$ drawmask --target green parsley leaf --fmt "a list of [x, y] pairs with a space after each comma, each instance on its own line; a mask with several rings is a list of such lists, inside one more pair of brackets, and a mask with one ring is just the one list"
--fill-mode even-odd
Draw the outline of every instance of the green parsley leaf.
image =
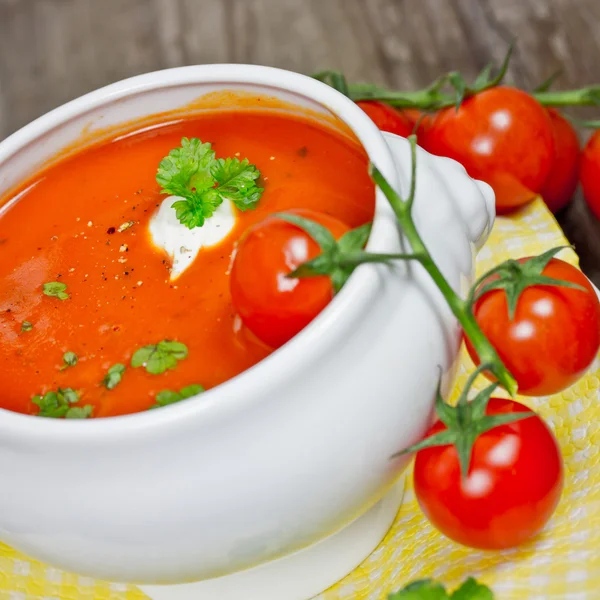
[[168, 156], [160, 162], [156, 178], [162, 189], [162, 193], [181, 197], [182, 199], [173, 204], [178, 220], [190, 229], [202, 226], [205, 219], [211, 216], [220, 203], [219, 199], [213, 195], [205, 197], [205, 192], [211, 189], [214, 185], [214, 180], [210, 170], [215, 160], [215, 155], [210, 143], [202, 143], [198, 138], [182, 138], [181, 147], [171, 150]]
[[163, 189], [163, 194], [182, 195], [195, 188], [198, 190], [207, 189], [213, 186], [213, 180], [210, 169], [215, 159], [215, 155], [210, 143], [203, 143], [197, 138], [189, 139], [185, 137], [181, 139], [181, 146], [170, 151], [168, 156], [160, 162], [156, 179]]
[[191, 191], [185, 199], [175, 201], [171, 206], [176, 212], [176, 216], [180, 223], [191, 229], [202, 226], [207, 218], [211, 217], [222, 201], [213, 188], [200, 193]]
[[67, 368], [71, 366], [75, 366], [78, 362], [78, 356], [73, 352], [67, 351], [69, 352], [65, 352], [63, 356], [63, 361], [64, 363], [60, 370], [64, 370]]
[[74, 390], [70, 388], [59, 388], [58, 391], [59, 398], [62, 396], [63, 399], [70, 404], [73, 404], [79, 401], [79, 393]]
[[72, 407], [68, 409], [65, 415], [65, 419], [82, 419], [91, 417], [93, 409], [92, 405], [86, 405], [82, 407]]
[[33, 326], [33, 325], [31, 322], [27, 321], [23, 321], [21, 327], [21, 332], [28, 332], [32, 330]]
[[262, 195], [264, 188], [257, 187], [256, 181], [260, 176], [260, 171], [246, 159], [240, 160], [236, 158], [217, 159], [211, 170], [211, 172], [217, 184], [216, 191], [222, 199], [228, 199], [232, 201], [238, 209], [243, 211], [255, 208]]
[[176, 367], [178, 361], [186, 358], [188, 354], [188, 350], [186, 345], [180, 342], [168, 340], [163, 340], [157, 344], [144, 346], [136, 351], [131, 360], [131, 366], [135, 368], [143, 366], [149, 374], [160, 374], [164, 372], [168, 369], [172, 369]]
[[112, 390], [119, 384], [126, 369], [125, 365], [118, 363], [109, 368], [107, 374], [103, 379], [102, 383], [107, 389]]
[[70, 295], [66, 291], [67, 285], [61, 282], [49, 282], [43, 284], [43, 293], [48, 296], [55, 297], [59, 298], [62, 301], [69, 299]]
[[179, 393], [174, 391], [168, 390], [161, 390], [156, 396], [156, 406], [163, 406], [177, 402], [182, 399]]
[[180, 393], [182, 400], [199, 394], [205, 391], [204, 387], [198, 384], [192, 384], [181, 389], [179, 393]]
[[45, 396], [37, 395], [32, 398], [32, 402], [39, 407], [38, 416], [54, 418], [60, 418], [65, 417], [71, 408], [70, 405], [79, 401], [79, 394], [71, 388], [59, 388], [56, 392], [52, 390], [43, 395]]
[[160, 162], [156, 179], [162, 189], [162, 193], [180, 197], [172, 205], [178, 220], [189, 229], [202, 226], [207, 218], [211, 217], [224, 199], [230, 199], [241, 211], [255, 207], [264, 190], [256, 186], [256, 181], [260, 176], [259, 170], [246, 159], [241, 161], [236, 158], [216, 159], [210, 143], [203, 143], [197, 138], [182, 138], [181, 147], [174, 149]]
[[401, 590], [388, 595], [388, 600], [493, 600], [494, 596], [489, 587], [479, 583], [470, 576], [465, 582], [449, 596], [444, 586], [430, 579], [426, 579], [415, 581], [409, 584]]
[[449, 600], [449, 598], [444, 587], [440, 584], [428, 579], [424, 579], [409, 584], [401, 590], [388, 596], [388, 600]]
[[32, 402], [38, 406], [39, 408], [38, 416], [57, 418], [64, 417], [69, 407], [64, 402], [60, 404], [57, 392], [51, 391], [42, 396], [38, 394], [32, 398]]
[[197, 384], [193, 384], [183, 388], [178, 392], [170, 390], [161, 390], [156, 396], [156, 403], [150, 407], [151, 409], [169, 405], [199, 394], [205, 391], [203, 386]]
[[469, 577], [463, 584], [452, 593], [451, 600], [493, 600], [494, 596], [490, 588], [483, 584], [478, 583], [474, 578]]

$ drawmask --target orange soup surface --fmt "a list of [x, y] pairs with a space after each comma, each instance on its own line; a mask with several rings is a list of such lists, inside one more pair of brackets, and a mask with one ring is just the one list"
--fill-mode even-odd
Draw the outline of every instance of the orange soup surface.
[[[23, 194], [15, 203], [4, 197], [0, 210], [0, 363], [2, 367], [1, 408], [37, 415], [39, 409], [31, 398], [60, 388], [78, 390], [81, 405], [92, 405], [94, 418], [144, 411], [153, 405], [160, 390], [177, 390], [195, 383], [211, 389], [257, 363], [272, 351], [241, 325], [231, 302], [228, 277], [234, 246], [245, 230], [271, 213], [292, 208], [307, 208], [330, 214], [354, 228], [371, 220], [374, 212], [374, 188], [368, 176], [366, 154], [358, 143], [313, 120], [277, 112], [248, 110], [214, 112], [136, 132], [85, 149], [50, 166], [11, 195]], [[236, 211], [236, 223], [231, 233], [216, 246], [202, 249], [191, 266], [177, 279], [170, 281], [171, 259], [152, 243], [148, 228], [150, 218], [164, 198], [155, 179], [159, 161], [180, 144], [183, 136], [212, 143], [217, 156], [248, 158], [261, 172], [265, 190], [256, 210]], [[141, 347], [167, 339], [184, 342], [189, 355], [174, 368], [157, 375], [129, 366], [133, 353]], [[127, 367], [119, 384], [110, 390], [102, 383], [109, 368], [119, 362]], [[64, 282], [70, 297], [64, 300], [43, 293], [43, 284], [50, 282]], [[68, 367], [62, 360], [66, 352], [77, 354], [77, 364]]]

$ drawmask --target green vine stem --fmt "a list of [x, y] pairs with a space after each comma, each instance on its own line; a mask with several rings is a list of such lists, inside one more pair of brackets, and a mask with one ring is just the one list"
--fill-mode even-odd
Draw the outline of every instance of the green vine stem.
[[542, 105], [552, 107], [575, 106], [600, 106], [600, 85], [596, 85], [575, 90], [555, 91], [550, 90], [538, 92], [531, 93]]
[[[440, 91], [439, 89], [425, 88], [421, 90], [409, 91], [389, 90], [375, 85], [365, 84], [347, 84], [347, 96], [355, 101], [368, 100], [383, 101], [397, 108], [413, 108], [426, 111], [434, 111], [456, 105], [456, 97]], [[551, 107], [580, 106], [600, 106], [600, 85], [595, 85], [574, 90], [554, 91], [550, 90], [533, 92], [530, 94], [544, 106]], [[462, 99], [467, 98], [480, 90], [471, 93], [467, 90]]]
[[[471, 84], [467, 84], [463, 76], [457, 72], [451, 72], [441, 76], [425, 88], [411, 91], [391, 90], [375, 84], [365, 83], [348, 83], [344, 75], [340, 71], [327, 70], [314, 74], [313, 77], [329, 85], [355, 101], [365, 101], [370, 100], [381, 101], [400, 109], [412, 108], [424, 111], [435, 111], [454, 106], [458, 108], [463, 100], [491, 88], [501, 84], [506, 73], [512, 52], [512, 43], [497, 74], [492, 78], [493, 64], [489, 64], [482, 70]], [[600, 106], [600, 85], [594, 85], [574, 90], [554, 91], [550, 87], [558, 74], [554, 73], [550, 78], [530, 94], [543, 105], [550, 107], [579, 106]]]
[[440, 290], [453, 313], [461, 325], [465, 334], [470, 340], [477, 352], [481, 363], [490, 365], [490, 369], [504, 388], [514, 397], [517, 390], [516, 382], [479, 326], [473, 314], [471, 304], [460, 297], [453, 289], [435, 263], [416, 228], [412, 215], [412, 206], [414, 201], [416, 181], [416, 136], [408, 137], [411, 147], [412, 168], [411, 175], [411, 186], [408, 198], [404, 200], [396, 193], [376, 167], [371, 166], [371, 173], [375, 182], [383, 192], [394, 211], [397, 219], [412, 248], [412, 254], [411, 258], [420, 262]]

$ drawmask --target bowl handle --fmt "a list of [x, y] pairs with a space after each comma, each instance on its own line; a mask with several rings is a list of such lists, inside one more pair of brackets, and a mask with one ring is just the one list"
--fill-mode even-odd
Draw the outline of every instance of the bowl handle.
[[[479, 250], [488, 238], [495, 220], [495, 196], [493, 190], [487, 183], [471, 178], [464, 167], [453, 159], [433, 155], [418, 146], [417, 165], [421, 165], [420, 172], [418, 167], [418, 181], [424, 170], [427, 176], [437, 179], [452, 202], [453, 208], [457, 211], [464, 226], [470, 242]], [[382, 133], [402, 172], [403, 190], [408, 184], [408, 174], [410, 170], [410, 146], [406, 139], [391, 133]]]

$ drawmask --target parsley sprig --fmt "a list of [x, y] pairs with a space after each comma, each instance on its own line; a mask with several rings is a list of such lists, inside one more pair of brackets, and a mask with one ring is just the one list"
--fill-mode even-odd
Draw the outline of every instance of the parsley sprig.
[[204, 143], [196, 138], [183, 138], [180, 147], [173, 150], [160, 162], [156, 178], [162, 189], [162, 193], [179, 197], [172, 206], [180, 223], [191, 229], [203, 226], [206, 219], [212, 216], [220, 204], [226, 199], [232, 201], [242, 211], [255, 208], [264, 190], [256, 185], [256, 181], [260, 176], [260, 171], [246, 159], [240, 160], [236, 158], [217, 159], [210, 143]]

